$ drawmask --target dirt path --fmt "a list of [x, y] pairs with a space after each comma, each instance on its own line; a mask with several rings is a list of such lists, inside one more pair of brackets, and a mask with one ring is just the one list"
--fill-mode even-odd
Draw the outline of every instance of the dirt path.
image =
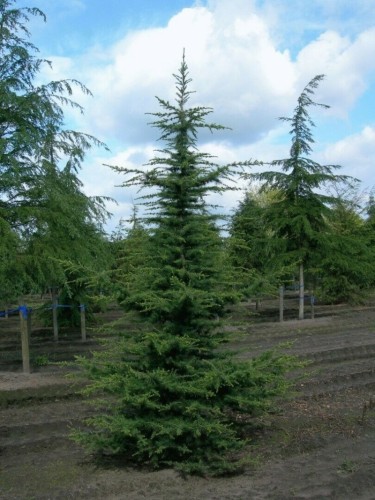
[[70, 428], [78, 424], [93, 411], [75, 394], [75, 390], [57, 370], [49, 367], [28, 377], [20, 373], [0, 372], [0, 491], [1, 500], [62, 499], [190, 500], [233, 499], [306, 499], [375, 500], [375, 406], [375, 336], [375, 308], [358, 308], [332, 317], [324, 317], [313, 320], [272, 323], [241, 322], [232, 345], [242, 357], [252, 356], [281, 342], [293, 342], [290, 351], [312, 361], [305, 371], [304, 377], [296, 380], [296, 395], [280, 406], [279, 411], [265, 420], [263, 432], [256, 436], [248, 452], [257, 458], [257, 462], [242, 474], [234, 477], [216, 479], [190, 477], [184, 478], [172, 470], [153, 472], [116, 466], [99, 467], [68, 438]]

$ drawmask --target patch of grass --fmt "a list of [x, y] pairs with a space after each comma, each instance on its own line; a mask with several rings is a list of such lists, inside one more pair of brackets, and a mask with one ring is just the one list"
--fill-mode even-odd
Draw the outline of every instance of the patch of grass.
[[48, 366], [46, 365], [50, 364], [50, 360], [47, 354], [41, 354], [43, 355], [39, 355], [32, 359], [32, 364], [39, 367]]
[[63, 488], [68, 488], [75, 484], [82, 473], [79, 467], [74, 463], [69, 463], [65, 460], [56, 460], [46, 464], [40, 464], [36, 472], [35, 464], [32, 463], [28, 464], [22, 463], [15, 467], [8, 468], [1, 471], [0, 476], [3, 492], [13, 498], [24, 498], [30, 500], [41, 498], [41, 496], [51, 498], [59, 490]]
[[353, 461], [349, 459], [347, 459], [343, 461], [338, 468], [337, 472], [340, 474], [350, 474], [354, 472], [358, 469], [358, 464]]

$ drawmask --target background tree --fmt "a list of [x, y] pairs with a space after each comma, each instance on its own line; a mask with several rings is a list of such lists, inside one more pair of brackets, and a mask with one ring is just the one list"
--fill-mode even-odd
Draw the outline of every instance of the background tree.
[[148, 254], [147, 250], [149, 242], [149, 233], [140, 219], [138, 215], [138, 208], [134, 206], [132, 216], [130, 220], [126, 221], [126, 227], [123, 223], [113, 235], [110, 242], [113, 256], [113, 265], [111, 271], [111, 278], [115, 292], [115, 298], [120, 305], [129, 297], [131, 283], [133, 274], [139, 267], [143, 267], [148, 258]]
[[25, 285], [29, 281], [25, 271], [26, 267], [24, 261], [23, 251], [21, 242], [17, 235], [12, 232], [4, 220], [0, 220], [0, 310], [4, 310], [17, 301], [23, 290]]
[[358, 186], [348, 187], [343, 189], [338, 186], [334, 195], [336, 200], [332, 207], [328, 222], [328, 230], [324, 236], [324, 245], [325, 251], [320, 255], [319, 259], [315, 264], [315, 272], [313, 278], [316, 282], [316, 288], [320, 298], [331, 303], [344, 302], [357, 302], [362, 300], [364, 296], [375, 284], [375, 271], [373, 263], [375, 258], [373, 241], [369, 224], [369, 219], [365, 220], [364, 213], [365, 209], [360, 205], [364, 194], [359, 191]]
[[309, 107], [319, 107], [328, 108], [329, 106], [312, 101], [312, 95], [325, 75], [317, 75], [308, 84], [299, 97], [293, 116], [289, 118], [284, 117], [280, 119], [291, 124], [292, 143], [289, 158], [271, 161], [271, 166], [281, 166], [282, 171], [269, 171], [251, 175], [256, 179], [263, 182], [263, 189], [275, 189], [279, 194], [279, 200], [270, 205], [267, 215], [270, 227], [275, 231], [275, 237], [285, 241], [288, 259], [295, 261], [299, 268], [299, 318], [304, 319], [304, 271], [314, 257], [321, 251], [324, 240], [322, 236], [327, 229], [327, 221], [331, 212], [330, 206], [335, 202], [335, 198], [322, 193], [322, 189], [331, 183], [348, 182], [349, 178], [343, 175], [338, 175], [333, 172], [341, 167], [337, 165], [321, 165], [310, 158], [314, 141], [311, 128], [315, 126], [309, 114]]
[[264, 296], [277, 295], [280, 284], [284, 283], [286, 277], [290, 280], [290, 270], [285, 261], [280, 259], [280, 254], [284, 254], [286, 249], [285, 240], [281, 240], [275, 237], [274, 231], [267, 221], [267, 214], [270, 206], [273, 202], [278, 200], [278, 192], [264, 189], [260, 192], [258, 186], [254, 186], [247, 190], [244, 197], [238, 205], [231, 219], [228, 243], [228, 247], [231, 261], [238, 274], [237, 280], [241, 285], [246, 296], [255, 298], [258, 308], [258, 301]]
[[[374, 231], [375, 229], [375, 202], [374, 195], [371, 193], [369, 197], [368, 201], [366, 205], [366, 225], [370, 230]], [[375, 231], [373, 237], [374, 238], [375, 236]]]
[[[38, 50], [29, 40], [30, 35], [27, 26], [30, 16], [40, 16], [45, 19], [44, 14], [37, 8], [14, 8], [14, 0], [0, 0], [0, 225], [3, 238], [0, 246], [7, 252], [7, 260], [4, 266], [4, 276], [9, 275], [17, 268], [17, 294], [37, 288], [44, 288], [46, 284], [59, 285], [63, 280], [63, 269], [57, 265], [56, 257], [67, 258], [76, 252], [75, 258], [82, 258], [87, 248], [86, 239], [87, 235], [95, 236], [97, 243], [102, 237], [101, 223], [105, 217], [104, 200], [99, 198], [94, 200], [84, 195], [77, 175], [86, 151], [94, 145], [103, 145], [91, 136], [67, 129], [64, 125], [64, 109], [66, 105], [83, 111], [71, 98], [74, 87], [87, 94], [89, 90], [76, 80], [53, 81], [46, 84], [35, 84], [37, 77], [43, 65], [50, 62], [36, 57]], [[49, 260], [52, 255], [56, 260]]]
[[146, 169], [136, 170], [118, 169], [129, 176], [124, 186], [137, 184], [149, 191], [144, 198], [148, 212], [145, 220], [150, 234], [143, 264], [136, 267], [129, 275], [129, 289], [123, 303], [128, 310], [137, 310], [146, 322], [142, 331], [125, 332], [118, 343], [111, 343], [108, 350], [95, 354], [93, 360], [80, 360], [92, 382], [85, 392], [89, 394], [107, 394], [111, 402], [103, 398], [103, 413], [88, 420], [89, 432], [76, 432], [74, 436], [92, 450], [125, 456], [133, 463], [148, 464], [154, 467], [174, 466], [190, 472], [207, 473], [222, 473], [236, 468], [234, 452], [246, 443], [240, 438], [241, 412], [253, 417], [265, 411], [274, 395], [282, 393], [286, 386], [283, 374], [291, 362], [289, 358], [270, 353], [250, 361], [236, 361], [232, 354], [218, 348], [226, 337], [216, 317], [224, 313], [225, 306], [234, 296], [223, 265], [223, 246], [216, 224], [218, 216], [211, 213], [206, 202], [207, 194], [224, 191], [226, 179], [231, 178], [233, 167], [214, 164], [211, 156], [196, 149], [199, 129], [220, 130], [222, 126], [205, 122], [210, 108], [186, 106], [190, 96], [187, 64], [184, 59], [176, 76], [176, 104], [157, 98], [162, 111], [153, 114], [155, 121], [151, 124], [158, 128], [166, 145], [150, 162]]

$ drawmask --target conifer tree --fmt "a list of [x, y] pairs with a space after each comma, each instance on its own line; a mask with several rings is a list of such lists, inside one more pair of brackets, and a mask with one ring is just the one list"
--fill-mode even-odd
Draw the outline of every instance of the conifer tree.
[[222, 243], [216, 224], [217, 215], [212, 214], [206, 200], [208, 193], [224, 191], [226, 179], [231, 178], [233, 167], [214, 164], [211, 155], [198, 151], [197, 140], [199, 129], [221, 130], [222, 126], [205, 122], [210, 108], [187, 106], [190, 95], [188, 70], [184, 57], [179, 71], [176, 75], [176, 104], [157, 98], [162, 111], [153, 114], [153, 125], [161, 131], [161, 140], [167, 144], [144, 169], [133, 171], [117, 167], [129, 176], [125, 186], [136, 184], [149, 190], [143, 200], [148, 211], [144, 223], [148, 225], [150, 235], [143, 263], [128, 274], [129, 284], [123, 307], [138, 312], [145, 321], [144, 329], [125, 333], [118, 343], [112, 341], [107, 350], [95, 354], [92, 360], [79, 360], [92, 382], [86, 390], [88, 395], [102, 394], [103, 413], [88, 420], [89, 432], [76, 431], [75, 438], [93, 450], [127, 457], [132, 464], [147, 464], [153, 467], [176, 467], [188, 472], [217, 474], [237, 468], [234, 453], [246, 443], [240, 437], [240, 414], [245, 413], [250, 418], [265, 411], [273, 396], [282, 393], [286, 386], [283, 374], [290, 364], [289, 357], [268, 353], [251, 361], [236, 361], [232, 354], [219, 348], [226, 337], [217, 319], [233, 295], [223, 263]]
[[113, 255], [113, 263], [111, 273], [111, 280], [113, 284], [113, 291], [116, 299], [119, 304], [124, 304], [125, 299], [129, 297], [130, 289], [134, 273], [139, 267], [144, 265], [145, 261], [148, 257], [147, 249], [149, 241], [149, 234], [139, 218], [137, 214], [137, 207], [134, 205], [131, 219], [126, 222], [131, 226], [125, 228], [122, 222], [116, 233], [112, 235], [111, 248]]
[[365, 220], [363, 216], [364, 208], [360, 206], [363, 195], [356, 186], [343, 190], [337, 189], [335, 195], [336, 200], [332, 207], [331, 213], [328, 222], [328, 230], [324, 237], [324, 246], [325, 250], [320, 257], [319, 262], [315, 262], [316, 270], [317, 291], [323, 300], [331, 303], [344, 302], [360, 302], [368, 291], [375, 284], [375, 270], [373, 265], [375, 256], [374, 240], [371, 234], [369, 219]]
[[[51, 257], [68, 258], [73, 245], [82, 258], [87, 244], [87, 232], [92, 236], [96, 233], [96, 241], [99, 245], [102, 238], [101, 224], [105, 215], [103, 199], [91, 199], [82, 193], [82, 186], [77, 175], [87, 150], [94, 145], [103, 146], [101, 142], [86, 134], [67, 129], [64, 122], [64, 110], [66, 106], [82, 111], [81, 106], [71, 99], [74, 87], [89, 95], [88, 89], [76, 80], [53, 81], [43, 84], [36, 83], [42, 67], [51, 63], [38, 57], [38, 49], [30, 41], [30, 33], [27, 26], [31, 16], [38, 16], [45, 20], [43, 12], [36, 8], [16, 8], [14, 0], [0, 0], [0, 253], [7, 253], [8, 259], [4, 269], [5, 276], [17, 268], [18, 283], [14, 295], [35, 288], [61, 284], [63, 270], [51, 261]], [[32, 253], [38, 246], [43, 249], [43, 256], [37, 251]]]
[[262, 181], [265, 189], [275, 189], [279, 194], [279, 200], [271, 205], [268, 214], [269, 224], [274, 228], [276, 237], [286, 241], [288, 260], [293, 259], [299, 266], [299, 318], [304, 319], [304, 271], [311, 258], [319, 252], [324, 241], [322, 237], [327, 227], [326, 221], [330, 214], [330, 205], [335, 202], [335, 198], [317, 191], [332, 183], [348, 182], [350, 177], [343, 175], [338, 175], [333, 172], [341, 166], [335, 165], [321, 165], [310, 158], [314, 141], [311, 128], [315, 126], [309, 114], [309, 108], [314, 107], [328, 108], [329, 106], [315, 102], [312, 98], [315, 90], [323, 79], [325, 75], [316, 75], [307, 85], [299, 97], [292, 118], [282, 116], [281, 120], [291, 124], [290, 132], [292, 141], [289, 158], [271, 161], [271, 166], [281, 166], [282, 171], [268, 171], [251, 176]]
[[285, 276], [290, 272], [285, 263], [280, 261], [280, 254], [285, 253], [285, 242], [275, 238], [274, 230], [267, 220], [267, 216], [270, 205], [278, 199], [278, 193], [272, 190], [259, 192], [259, 188], [247, 189], [244, 197], [239, 203], [232, 216], [230, 227], [230, 236], [228, 240], [228, 247], [231, 261], [238, 272], [239, 276], [238, 280], [243, 286], [246, 295], [256, 299], [257, 306], [262, 296], [277, 295], [280, 284], [285, 280]]

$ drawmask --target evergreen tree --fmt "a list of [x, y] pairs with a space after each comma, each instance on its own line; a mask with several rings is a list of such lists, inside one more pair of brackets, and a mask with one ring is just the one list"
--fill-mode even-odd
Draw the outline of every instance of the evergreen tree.
[[348, 182], [349, 178], [343, 175], [338, 175], [333, 172], [340, 167], [336, 165], [321, 165], [310, 158], [314, 141], [311, 128], [315, 126], [309, 114], [309, 107], [318, 107], [327, 108], [330, 106], [313, 102], [312, 95], [325, 75], [317, 75], [308, 84], [299, 97], [297, 105], [291, 118], [285, 117], [280, 119], [291, 124], [292, 143], [289, 158], [271, 161], [271, 166], [281, 166], [282, 171], [269, 171], [252, 175], [257, 179], [262, 181], [265, 189], [273, 189], [278, 191], [280, 197], [278, 201], [270, 205], [268, 213], [268, 219], [270, 226], [276, 231], [274, 236], [286, 241], [288, 258], [294, 260], [299, 266], [299, 318], [304, 319], [304, 271], [309, 262], [321, 251], [322, 237], [327, 228], [326, 222], [330, 214], [330, 205], [335, 202], [335, 198], [317, 191], [332, 183]]
[[66, 129], [64, 125], [64, 107], [67, 106], [82, 110], [71, 98], [74, 86], [88, 95], [87, 88], [75, 80], [54, 81], [40, 85], [35, 83], [42, 66], [50, 62], [37, 57], [38, 50], [29, 40], [30, 34], [26, 26], [31, 16], [40, 16], [45, 19], [44, 15], [38, 8], [14, 8], [15, 0], [0, 0], [0, 228], [1, 233], [0, 252], [7, 252], [8, 258], [4, 271], [6, 275], [17, 269], [17, 294], [33, 288], [44, 288], [46, 284], [61, 284], [63, 272], [49, 257], [68, 257], [71, 250], [81, 255], [85, 252], [87, 232], [91, 234], [97, 233], [97, 240], [101, 239], [101, 223], [105, 214], [103, 199], [91, 199], [83, 194], [77, 174], [86, 152], [93, 145], [103, 145], [92, 136]]
[[335, 196], [336, 200], [333, 206], [327, 223], [329, 227], [324, 236], [324, 246], [325, 250], [315, 264], [315, 276], [317, 293], [321, 299], [332, 303], [343, 302], [357, 302], [362, 300], [364, 295], [375, 284], [375, 269], [373, 264], [375, 256], [374, 239], [371, 235], [369, 220], [363, 219], [363, 210], [360, 203], [362, 195], [356, 186], [345, 190], [338, 189]]
[[231, 260], [239, 275], [238, 282], [242, 283], [245, 294], [256, 299], [257, 303], [264, 295], [277, 294], [278, 288], [285, 278], [287, 271], [286, 263], [280, 260], [280, 254], [284, 254], [286, 249], [285, 240], [281, 240], [275, 237], [274, 231], [267, 221], [267, 214], [270, 206], [273, 202], [278, 200], [278, 193], [273, 190], [264, 190], [260, 193], [259, 188], [247, 189], [244, 197], [238, 205], [232, 217], [230, 227], [230, 236], [228, 242], [228, 246]]
[[9, 305], [16, 303], [24, 288], [25, 284], [29, 282], [28, 278], [25, 272], [26, 267], [24, 261], [21, 242], [18, 236], [10, 230], [9, 226], [0, 217], [0, 311], [7, 309]]
[[369, 199], [366, 206], [366, 214], [367, 212], [366, 225], [370, 228], [375, 229], [375, 201], [374, 196], [371, 192]]
[[226, 337], [217, 319], [224, 311], [225, 304], [234, 296], [223, 265], [222, 243], [216, 224], [217, 215], [212, 215], [206, 202], [207, 194], [225, 189], [225, 180], [231, 177], [233, 167], [214, 164], [211, 156], [196, 149], [199, 129], [221, 130], [221, 125], [206, 123], [210, 108], [186, 106], [190, 96], [187, 64], [184, 57], [179, 72], [175, 76], [177, 93], [176, 104], [157, 98], [162, 110], [154, 115], [153, 126], [157, 127], [166, 146], [150, 162], [146, 170], [131, 171], [119, 168], [130, 176], [125, 185], [138, 184], [149, 191], [144, 198], [148, 210], [146, 220], [150, 235], [143, 263], [128, 274], [129, 286], [123, 305], [128, 309], [138, 311], [147, 323], [142, 331], [125, 332], [118, 344], [112, 341], [107, 350], [95, 354], [92, 360], [80, 360], [92, 382], [86, 390], [88, 394], [102, 394], [103, 413], [88, 420], [89, 432], [76, 431], [75, 438], [93, 450], [126, 457], [134, 464], [148, 464], [154, 467], [173, 466], [189, 472], [204, 473], [220, 473], [237, 468], [234, 453], [246, 443], [240, 437], [240, 414], [245, 413], [250, 418], [265, 411], [272, 397], [283, 392], [286, 386], [283, 375], [290, 363], [289, 357], [268, 353], [251, 361], [235, 361], [232, 354], [219, 348]]
[[123, 305], [125, 300], [129, 297], [132, 279], [138, 268], [143, 267], [148, 256], [147, 250], [149, 242], [149, 233], [137, 215], [138, 210], [135, 205], [131, 219], [127, 221], [128, 227], [121, 225], [116, 233], [112, 235], [111, 244], [111, 248], [113, 255], [113, 264], [111, 272], [111, 277], [117, 302]]

